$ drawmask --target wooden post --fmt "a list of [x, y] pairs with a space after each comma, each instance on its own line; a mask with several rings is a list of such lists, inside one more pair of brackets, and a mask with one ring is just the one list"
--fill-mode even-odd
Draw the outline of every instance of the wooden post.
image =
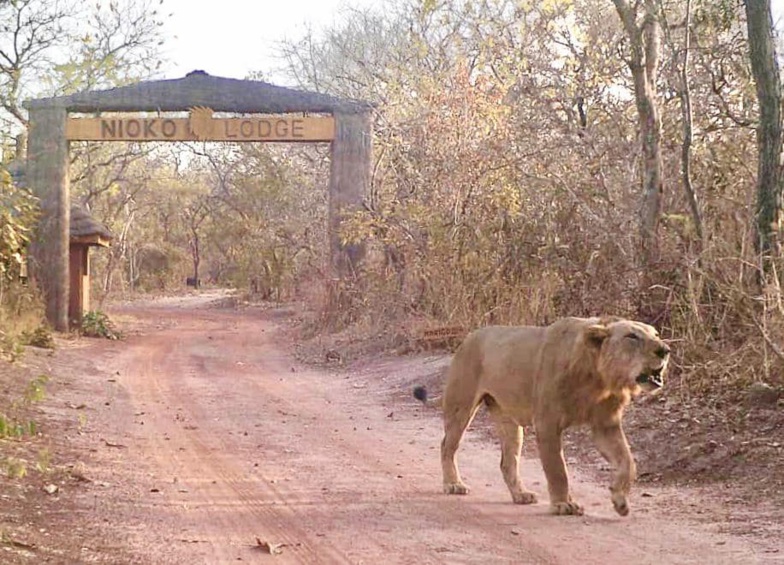
[[67, 113], [65, 107], [51, 106], [33, 106], [30, 110], [30, 126], [27, 157], [27, 182], [40, 201], [42, 215], [31, 248], [31, 274], [43, 293], [46, 307], [46, 318], [57, 331], [68, 331], [69, 275], [69, 229], [70, 217], [69, 194], [69, 145], [65, 135]]
[[360, 209], [364, 198], [369, 189], [372, 152], [372, 128], [370, 112], [348, 114], [344, 113], [335, 113], [335, 137], [331, 145], [331, 169], [328, 202], [328, 207], [331, 275], [336, 278], [343, 279], [354, 274], [364, 255], [364, 245], [342, 245], [340, 237], [341, 223], [345, 215]]

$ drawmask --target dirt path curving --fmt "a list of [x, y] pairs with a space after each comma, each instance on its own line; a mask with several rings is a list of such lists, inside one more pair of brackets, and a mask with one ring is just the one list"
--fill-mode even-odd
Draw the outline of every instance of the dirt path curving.
[[[525, 508], [511, 504], [498, 468], [498, 449], [470, 432], [461, 451], [461, 469], [473, 492], [466, 498], [441, 495], [438, 451], [441, 433], [439, 414], [408, 399], [407, 391], [417, 372], [433, 370], [426, 359], [386, 359], [354, 371], [329, 371], [305, 367], [294, 360], [283, 331], [270, 313], [204, 307], [186, 303], [127, 307], [118, 314], [136, 318], [144, 328], [121, 342], [88, 345], [95, 367], [89, 417], [82, 440], [92, 446], [91, 477], [79, 504], [92, 506], [91, 515], [104, 523], [102, 538], [82, 541], [97, 555], [111, 554], [113, 545], [130, 553], [136, 563], [255, 563], [448, 564], [511, 563], [534, 564], [739, 564], [783, 562], [784, 553], [718, 533], [713, 528], [660, 514], [657, 497], [642, 497], [639, 489], [632, 496], [632, 515], [624, 520], [613, 513], [606, 486], [595, 484], [574, 472], [575, 492], [588, 511], [585, 517], [553, 517], [547, 513], [545, 484], [539, 461], [527, 459], [522, 470], [527, 483], [540, 494], [541, 503]], [[258, 540], [282, 545], [280, 555], [270, 556], [254, 545]]]

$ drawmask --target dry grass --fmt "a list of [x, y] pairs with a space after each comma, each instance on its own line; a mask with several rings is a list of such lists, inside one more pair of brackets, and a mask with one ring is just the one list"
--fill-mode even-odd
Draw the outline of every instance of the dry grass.
[[[762, 285], [756, 260], [727, 252], [737, 245], [715, 245], [698, 256], [683, 253], [676, 234], [665, 234], [661, 258], [645, 279], [654, 283], [645, 288], [633, 259], [608, 249], [585, 256], [584, 249], [601, 249], [606, 243], [571, 245], [524, 258], [514, 269], [498, 268], [508, 250], [500, 249], [458, 254], [454, 249], [469, 245], [431, 246], [428, 260], [409, 261], [404, 269], [379, 261], [368, 264], [360, 279], [335, 285], [320, 299], [321, 315], [317, 324], [323, 331], [336, 332], [351, 326], [356, 333], [374, 337], [386, 331], [392, 343], [414, 339], [424, 329], [452, 325], [470, 328], [492, 324], [546, 324], [561, 316], [611, 314], [639, 318], [656, 325], [673, 344], [672, 389], [685, 397], [704, 396], [708, 402], [738, 395], [753, 382], [763, 381], [774, 386], [784, 386], [784, 328], [780, 278], [781, 262], [774, 262]], [[513, 248], [519, 243], [511, 239], [506, 245]]]
[[21, 354], [21, 348], [24, 344], [29, 343], [30, 336], [38, 335], [39, 331], [43, 324], [43, 305], [33, 289], [21, 284], [10, 284], [6, 282], [0, 297], [0, 356], [13, 360]]

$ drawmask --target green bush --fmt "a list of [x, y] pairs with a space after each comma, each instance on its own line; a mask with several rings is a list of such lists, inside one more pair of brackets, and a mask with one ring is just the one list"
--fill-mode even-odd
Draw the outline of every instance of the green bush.
[[90, 337], [101, 337], [113, 340], [121, 339], [122, 335], [116, 328], [113, 323], [106, 314], [100, 311], [91, 311], [84, 314], [82, 320], [81, 331], [82, 335]]

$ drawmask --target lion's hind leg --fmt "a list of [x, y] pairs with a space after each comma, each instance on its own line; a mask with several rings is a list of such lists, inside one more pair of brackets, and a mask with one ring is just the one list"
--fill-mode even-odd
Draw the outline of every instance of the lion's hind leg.
[[494, 423], [500, 439], [502, 454], [500, 466], [503, 477], [515, 504], [532, 504], [538, 501], [535, 493], [526, 489], [519, 476], [519, 466], [524, 436], [523, 429], [516, 421], [504, 413], [491, 397], [485, 401], [489, 409], [490, 416]]
[[444, 405], [444, 424], [445, 434], [441, 446], [441, 460], [442, 464], [444, 492], [448, 494], [468, 494], [468, 488], [461, 479], [456, 460], [456, 453], [463, 436], [474, 417], [479, 406], [478, 403], [453, 406]]

